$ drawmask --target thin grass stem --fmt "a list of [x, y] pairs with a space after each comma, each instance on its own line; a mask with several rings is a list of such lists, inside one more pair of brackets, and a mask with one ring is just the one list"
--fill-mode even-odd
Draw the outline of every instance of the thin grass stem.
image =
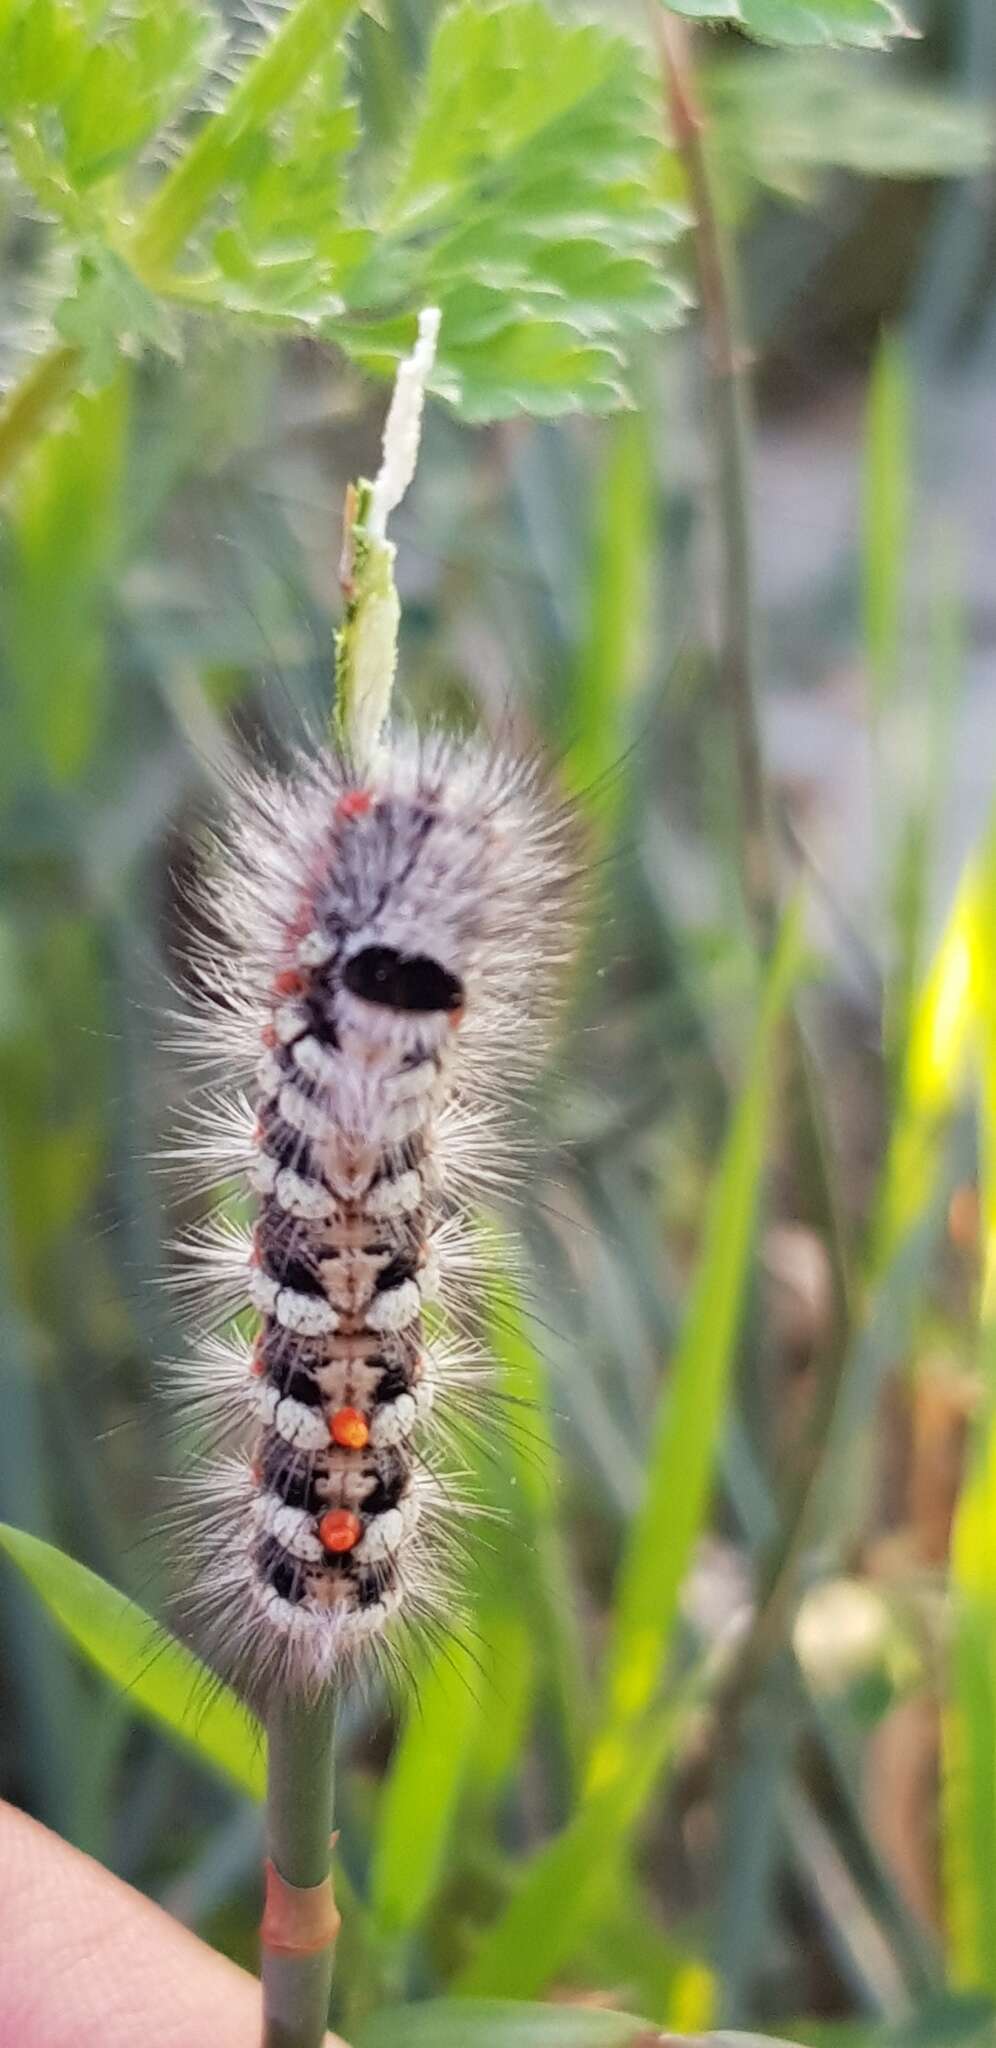
[[[699, 102], [691, 27], [651, 0], [651, 17], [674, 144], [682, 157], [694, 214], [693, 234], [711, 392], [721, 564], [721, 678], [734, 741], [741, 820], [742, 874], [745, 901], [761, 960], [769, 960], [778, 927], [777, 859], [757, 702], [760, 670], [752, 531], [748, 354], [741, 331], [736, 264], [723, 227], [708, 148], [706, 116]], [[778, 1536], [761, 1572], [762, 1594], [727, 1697], [743, 1705], [783, 1641], [814, 1494], [838, 1401], [857, 1307], [824, 1112], [799, 1016], [790, 1008], [785, 1027], [787, 1123], [797, 1169], [830, 1261], [832, 1308], [812, 1426], [798, 1461]]]

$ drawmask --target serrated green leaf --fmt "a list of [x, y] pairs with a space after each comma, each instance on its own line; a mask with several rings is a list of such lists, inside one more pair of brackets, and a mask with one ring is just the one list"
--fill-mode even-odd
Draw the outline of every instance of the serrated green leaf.
[[912, 33], [895, 0], [667, 0], [669, 11], [692, 19], [735, 24], [759, 39], [777, 44], [808, 46], [849, 45], [872, 49], [885, 48], [892, 39]]
[[[616, 349], [584, 341], [573, 327], [554, 319], [515, 319], [504, 294], [481, 285], [456, 292], [449, 302], [449, 327], [446, 312], [430, 389], [456, 407], [469, 420], [483, 423], [524, 409], [549, 418], [578, 408], [608, 413], [629, 402], [623, 363]], [[414, 340], [414, 323], [402, 318], [360, 327], [348, 321], [331, 323], [327, 333], [356, 361], [379, 376], [390, 377]]]
[[260, 1730], [232, 1693], [221, 1685], [197, 1658], [130, 1599], [57, 1548], [7, 1524], [0, 1524], [0, 1547], [29, 1581], [63, 1632], [136, 1710], [159, 1724], [252, 1797], [261, 1799], [264, 1788], [264, 1749]]
[[617, 350], [581, 339], [573, 326], [557, 319], [539, 319], [507, 320], [482, 341], [451, 341], [443, 328], [432, 388], [449, 398], [469, 421], [484, 422], [525, 409], [540, 417], [554, 417], [568, 411], [610, 412], [629, 402], [623, 361]]
[[[662, 256], [686, 225], [670, 196], [656, 90], [637, 45], [597, 24], [563, 20], [540, 0], [460, 0], [437, 20], [424, 81], [379, 202], [365, 166], [362, 204], [356, 203], [350, 159], [358, 135], [337, 39], [356, 0], [301, 0], [153, 193], [122, 253], [128, 268], [89, 277], [59, 312], [59, 331], [85, 354], [88, 375], [107, 374], [113, 349], [151, 341], [163, 346], [166, 328], [137, 290], [262, 326], [305, 328], [337, 343], [367, 368], [388, 375], [411, 343], [418, 308], [438, 303], [443, 326], [434, 388], [471, 420], [487, 421], [525, 409], [543, 416], [580, 408], [606, 412], [628, 404], [627, 362], [640, 334], [678, 324], [689, 300]], [[14, 160], [42, 203], [85, 240], [103, 231], [90, 189], [126, 164], [163, 114], [160, 73], [177, 80], [201, 53], [195, 26], [211, 18], [191, 0], [172, 0], [159, 19], [153, 0], [123, 0], [110, 38], [57, 0], [26, 0], [32, 31], [5, 75], [30, 108]]]
[[370, 229], [348, 217], [344, 166], [358, 138], [356, 110], [346, 94], [344, 53], [333, 45], [304, 81], [303, 86], [279, 122], [256, 129], [231, 164], [222, 201], [223, 222], [214, 232], [207, 269], [196, 262], [188, 295], [199, 304], [267, 318], [294, 315], [312, 325], [343, 311], [342, 285], [370, 253], [373, 239]]
[[61, 94], [70, 87], [85, 56], [87, 44], [79, 21], [53, 0], [32, 0], [32, 4], [13, 9], [0, 44], [0, 112], [5, 118], [42, 106], [57, 104]]
[[381, 2011], [364, 2020], [355, 2036], [356, 2048], [641, 2048], [657, 2035], [647, 2022], [622, 2014], [602, 2010], [490, 2000], [436, 2001]]
[[[260, 160], [261, 148], [284, 122], [290, 119], [302, 93], [306, 98], [313, 81], [326, 79], [328, 63], [335, 63], [338, 40], [354, 8], [355, 0], [299, 0], [239, 76], [224, 106], [202, 126], [180, 160], [161, 182], [141, 217], [132, 246], [137, 268], [159, 275], [183, 255], [204, 223], [214, 223], [219, 205], [228, 205], [245, 184], [248, 166]], [[330, 206], [329, 219], [334, 225], [334, 212]]]
[[76, 289], [56, 309], [55, 324], [58, 333], [81, 350], [83, 375], [96, 386], [106, 383], [112, 376], [121, 354], [136, 355], [148, 344], [178, 360], [182, 352], [180, 331], [173, 310], [142, 283], [121, 256], [96, 238], [89, 238], [78, 258]]
[[462, 0], [439, 18], [417, 109], [379, 209], [377, 250], [345, 286], [350, 304], [368, 314], [380, 305], [383, 321], [347, 322], [334, 338], [369, 367], [387, 368], [393, 357], [380, 351], [396, 319], [399, 300], [440, 305], [442, 324], [434, 387], [472, 420], [490, 420], [521, 409], [551, 415], [575, 408], [610, 411], [627, 402], [626, 356], [639, 329], [674, 326], [686, 311], [687, 295], [662, 266], [662, 250], [683, 230], [683, 217], [663, 203], [657, 100], [637, 46], [595, 24], [563, 21], [538, 0], [505, 0], [499, 5]]
[[591, 23], [567, 28], [537, 0], [513, 0], [513, 4], [482, 5], [465, 1], [442, 14], [432, 45], [419, 114], [412, 129], [383, 219], [387, 230], [423, 222], [441, 207], [449, 207], [457, 190], [485, 193], [490, 182], [516, 175], [516, 161], [527, 151], [543, 155], [559, 137], [565, 123], [588, 125], [624, 54], [632, 61], [635, 52]]
[[218, 31], [212, 13], [192, 0], [128, 0], [126, 5], [102, 9], [89, 21], [64, 0], [28, 0], [0, 38], [0, 109], [5, 117], [29, 126], [39, 150], [70, 186], [82, 191], [130, 160], [176, 111], [207, 64]]

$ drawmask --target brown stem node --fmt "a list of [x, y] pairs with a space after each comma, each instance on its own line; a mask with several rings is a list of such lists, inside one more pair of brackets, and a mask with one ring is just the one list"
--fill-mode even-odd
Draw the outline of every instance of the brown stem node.
[[302, 1887], [293, 1885], [283, 1878], [269, 1858], [265, 1865], [265, 1901], [261, 1927], [261, 1940], [263, 1948], [273, 1954], [298, 1957], [317, 1953], [334, 1945], [341, 1923], [330, 1878], [314, 1886]]

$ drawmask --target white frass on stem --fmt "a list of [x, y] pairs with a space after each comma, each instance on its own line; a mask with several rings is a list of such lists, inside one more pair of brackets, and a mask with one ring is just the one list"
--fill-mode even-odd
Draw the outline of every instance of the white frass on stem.
[[382, 440], [382, 462], [371, 491], [367, 528], [370, 538], [385, 539], [388, 515], [399, 505], [414, 476], [419, 448], [426, 387], [434, 365], [441, 317], [440, 309], [427, 306], [419, 315], [417, 340], [412, 353], [399, 364]]
[[347, 601], [345, 619], [335, 641], [336, 736], [359, 772], [368, 773], [375, 763], [395, 679], [400, 608], [394, 579], [395, 545], [386, 538], [387, 521], [411, 483], [417, 463], [426, 389], [434, 364], [441, 316], [438, 308], [428, 307], [420, 312], [415, 347], [399, 366], [383, 434], [381, 464], [374, 482], [362, 480], [348, 493], [341, 571]]

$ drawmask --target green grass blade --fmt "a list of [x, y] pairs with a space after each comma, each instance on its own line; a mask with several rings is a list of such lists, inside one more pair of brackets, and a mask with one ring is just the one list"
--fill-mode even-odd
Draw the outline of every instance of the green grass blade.
[[[607, 430], [607, 446], [601, 471], [596, 479], [593, 546], [589, 583], [590, 613], [576, 673], [570, 712], [574, 740], [566, 763], [574, 788], [598, 804], [600, 779], [616, 764], [625, 741], [624, 710], [639, 684], [646, 659], [651, 557], [654, 537], [653, 475], [648, 421], [638, 413], [624, 413]], [[617, 774], [613, 787], [618, 792], [624, 785]]]
[[[953, 903], [922, 985], [910, 1006], [901, 1092], [881, 1181], [872, 1237], [871, 1266], [873, 1275], [881, 1275], [928, 1203], [937, 1183], [944, 1127], [966, 1092], [980, 988], [985, 971], [983, 957], [982, 874], [977, 856], [967, 861]], [[989, 841], [996, 844], [996, 825], [990, 827]]]
[[666, 1930], [650, 1885], [644, 1887], [625, 1867], [619, 1873], [611, 1895], [586, 1941], [585, 1956], [590, 1982], [624, 1986], [621, 1996], [647, 2013], [656, 2026], [670, 2026], [682, 2032], [696, 2032], [709, 2025], [716, 2008], [716, 1982], [714, 1972], [698, 1955], [691, 1952], [676, 1935]]
[[609, 1671], [606, 1724], [591, 1757], [587, 1795], [564, 1830], [536, 1856], [519, 1888], [455, 1986], [462, 1995], [531, 1997], [541, 1990], [576, 1951], [633, 1835], [677, 1734], [679, 1706], [647, 1719], [675, 1620], [680, 1583], [707, 1511], [729, 1371], [745, 1285], [779, 1026], [801, 962], [800, 920], [796, 912], [788, 918], [767, 977], [748, 1072], [718, 1173], [698, 1279], [671, 1380], [662, 1400], [645, 1501], [633, 1527], [621, 1570]]
[[495, 2000], [470, 2001], [451, 2002], [438, 2001], [386, 2010], [370, 2017], [360, 2028], [355, 2048], [638, 2048], [651, 2037], [647, 2022], [622, 2014], [576, 2007], [533, 2005]]
[[958, 1507], [951, 1543], [951, 1574], [955, 1605], [951, 1695], [944, 1722], [944, 1869], [954, 1980], [958, 1987], [996, 1994], [996, 1894], [992, 1885], [996, 1860], [996, 830], [977, 858], [976, 972], [973, 985], [981, 1105], [980, 1138], [983, 1277], [979, 1360], [987, 1388], [986, 1405], [977, 1425], [974, 1453]]
[[198, 1659], [126, 1596], [57, 1548], [12, 1526], [0, 1523], [0, 1546], [33, 1587], [63, 1632], [138, 1712], [159, 1724], [253, 1798], [262, 1798], [264, 1786], [264, 1753], [261, 1732], [230, 1691], [220, 1685]]
[[530, 1998], [539, 1993], [578, 1949], [600, 1904], [613, 1889], [617, 1868], [680, 1732], [681, 1708], [677, 1705], [641, 1727], [639, 1743], [603, 1787], [579, 1806], [569, 1824], [532, 1859], [521, 1885], [453, 1987], [460, 1996]]
[[6, 651], [10, 669], [8, 707], [21, 743], [55, 785], [71, 786], [91, 761], [104, 735], [108, 687], [106, 613], [121, 548], [120, 501], [131, 404], [129, 378], [121, 371], [101, 391], [78, 395], [61, 430], [44, 439], [23, 471], [10, 522], [15, 567], [6, 595]]
[[557, 1452], [553, 1437], [550, 1396], [544, 1364], [529, 1334], [524, 1303], [511, 1275], [504, 1273], [487, 1288], [487, 1346], [498, 1365], [498, 1388], [513, 1403], [508, 1448], [513, 1485], [503, 1506], [517, 1524], [514, 1539], [520, 1551], [535, 1636], [535, 1654], [556, 1709], [564, 1751], [575, 1773], [579, 1770], [588, 1712], [588, 1698], [578, 1620], [578, 1606], [557, 1508]]
[[996, 1901], [991, 1880], [996, 1854], [996, 1555], [983, 1536], [996, 1494], [996, 1470], [991, 1453], [978, 1462], [961, 1504], [952, 1555], [952, 1573], [957, 1603], [949, 1670], [950, 1698], [942, 1720], [943, 1787], [942, 1791], [943, 1867], [949, 1967], [952, 1981], [959, 1989], [996, 1990]]
[[476, 1798], [493, 1798], [516, 1759], [531, 1710], [537, 1675], [540, 1671], [557, 1706], [565, 1750], [577, 1762], [574, 1734], [583, 1727], [580, 1657], [568, 1617], [574, 1612], [554, 1508], [555, 1460], [542, 1365], [526, 1333], [524, 1310], [512, 1280], [505, 1274], [491, 1282], [487, 1293], [488, 1344], [497, 1359], [499, 1386], [515, 1404], [498, 1459], [473, 1451], [476, 1488], [503, 1516], [486, 1550], [475, 1559], [466, 1592], [475, 1625], [473, 1651], [458, 1627], [435, 1649], [420, 1678], [385, 1781], [370, 1879], [374, 1923], [383, 1940], [401, 1941], [422, 1925], [447, 1864], [447, 1853], [460, 1803], [472, 1782]]
[[910, 548], [910, 514], [912, 487], [910, 469], [911, 428], [909, 379], [902, 347], [888, 337], [880, 344], [873, 371], [867, 414], [864, 489], [863, 598], [865, 638], [869, 658], [874, 708], [880, 712], [892, 695], [901, 669], [905, 584]]
[[420, 1925], [443, 1869], [450, 1833], [480, 1725], [482, 1706], [479, 1676], [471, 1666], [466, 1645], [454, 1634], [434, 1648], [431, 1662], [420, 1676], [415, 1700], [400, 1736], [380, 1806], [371, 1877], [371, 1904], [374, 1927], [387, 1941], [402, 1938]]
[[799, 968], [801, 942], [798, 916], [790, 915], [767, 977], [749, 1067], [712, 1192], [702, 1256], [681, 1338], [659, 1406], [643, 1501], [630, 1529], [617, 1580], [613, 1633], [607, 1664], [604, 1730], [592, 1760], [591, 1781], [596, 1787], [612, 1762], [621, 1735], [644, 1715], [651, 1702], [670, 1647], [681, 1584], [707, 1514], [728, 1385], [746, 1286], [780, 1023]]
[[964, 600], [957, 586], [957, 557], [950, 537], [940, 530], [934, 539], [929, 634], [928, 699], [921, 758], [908, 810], [898, 833], [890, 888], [893, 966], [887, 978], [884, 1035], [892, 1097], [899, 1095], [917, 989], [921, 978], [933, 868], [936, 864], [938, 833], [950, 773], [955, 710], [964, 676], [968, 625]]

